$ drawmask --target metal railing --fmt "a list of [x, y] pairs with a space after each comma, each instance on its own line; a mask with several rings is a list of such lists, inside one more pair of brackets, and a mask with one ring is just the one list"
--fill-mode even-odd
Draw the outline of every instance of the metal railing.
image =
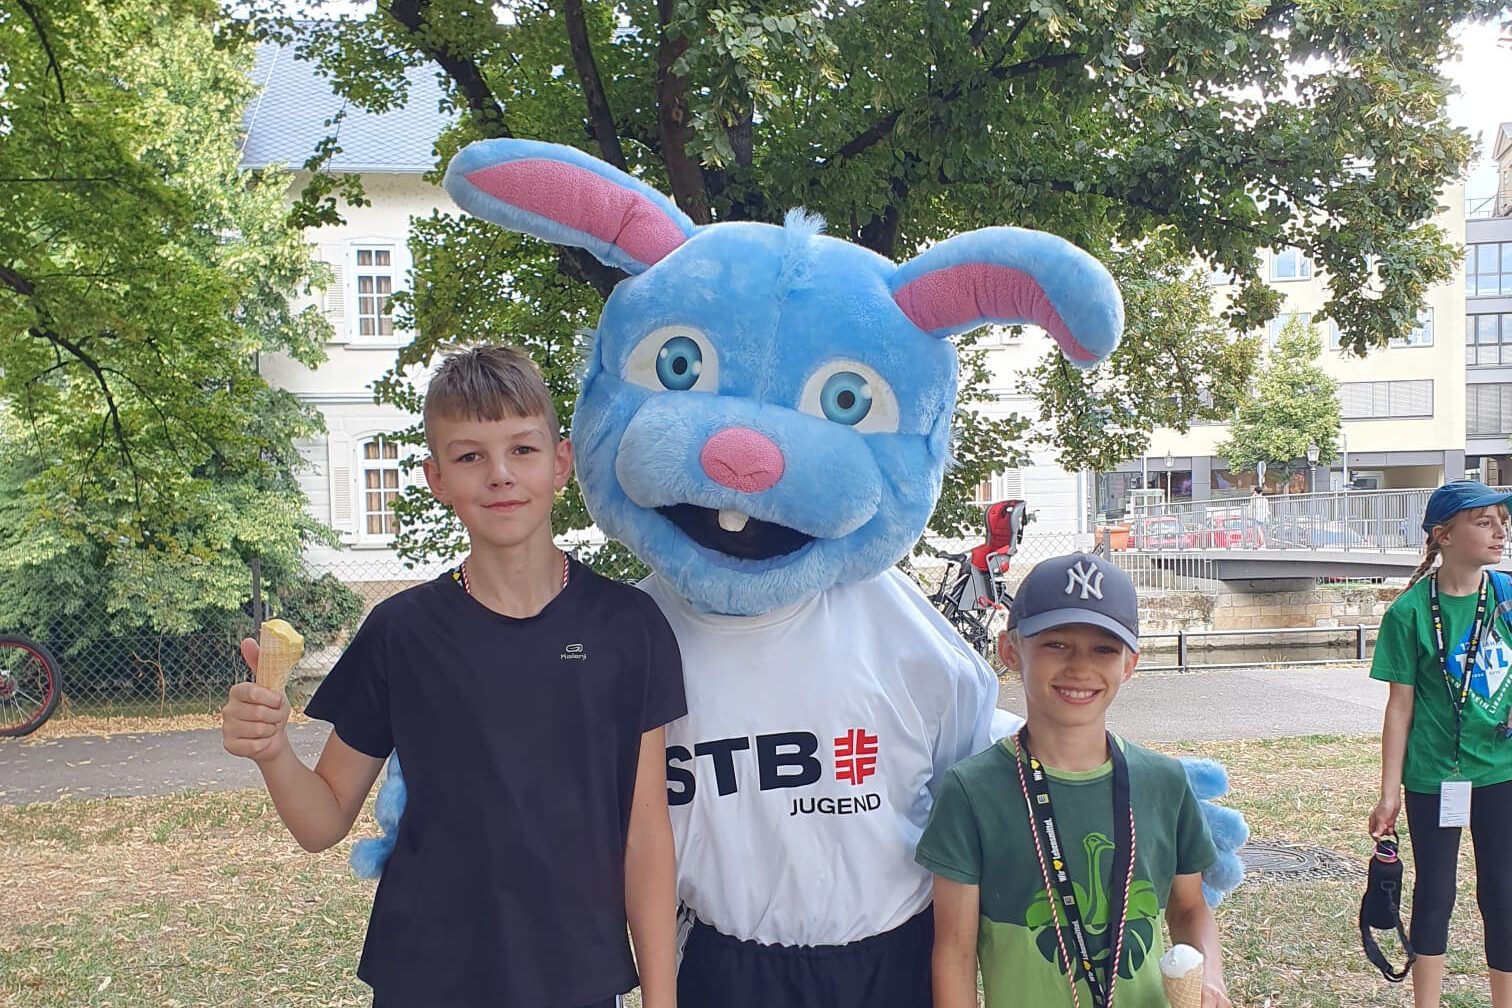
[[[1338, 490], [1319, 493], [1267, 495], [1262, 509], [1251, 496], [1143, 504], [1120, 523], [1128, 528], [1128, 550], [1169, 552], [1246, 548], [1320, 550], [1351, 552], [1421, 551], [1425, 542], [1420, 523], [1433, 488], [1376, 491]], [[1264, 522], [1257, 521], [1257, 513], [1269, 512]]]
[[[1142, 672], [1216, 670], [1264, 666], [1294, 666], [1337, 665], [1349, 662], [1364, 662], [1369, 659], [1367, 633], [1379, 629], [1379, 624], [1361, 624], [1350, 626], [1240, 629], [1230, 630], [1184, 630], [1169, 632], [1141, 634], [1140, 642], [1160, 640], [1176, 640], [1176, 665], [1140, 665]], [[1324, 634], [1338, 637], [1347, 634], [1352, 638], [1354, 654], [1349, 658], [1281, 659], [1250, 660], [1239, 662], [1193, 663], [1190, 659], [1190, 642], [1192, 638], [1218, 638], [1295, 636]]]

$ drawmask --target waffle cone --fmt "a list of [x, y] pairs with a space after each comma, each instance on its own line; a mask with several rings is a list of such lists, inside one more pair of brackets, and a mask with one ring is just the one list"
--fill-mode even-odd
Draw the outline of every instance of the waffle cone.
[[1203, 967], [1199, 965], [1180, 977], [1162, 976], [1165, 992], [1172, 1008], [1200, 1008], [1203, 988]]
[[263, 622], [259, 634], [259, 655], [256, 673], [256, 682], [260, 686], [277, 691], [284, 690], [294, 666], [302, 656], [304, 649], [304, 637], [282, 618]]

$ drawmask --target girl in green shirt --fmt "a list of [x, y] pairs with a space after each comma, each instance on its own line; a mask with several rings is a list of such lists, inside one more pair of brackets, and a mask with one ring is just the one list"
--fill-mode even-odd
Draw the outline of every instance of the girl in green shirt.
[[1457, 884], [1456, 871], [1461, 828], [1468, 821], [1475, 853], [1478, 901], [1483, 920], [1493, 1008], [1512, 1008], [1512, 861], [1502, 851], [1512, 828], [1512, 731], [1507, 722], [1512, 689], [1512, 630], [1506, 614], [1512, 607], [1512, 578], [1486, 568], [1504, 560], [1510, 493], [1495, 491], [1476, 481], [1458, 481], [1442, 486], [1431, 495], [1422, 526], [1427, 535], [1426, 555], [1404, 591], [1383, 616], [1370, 676], [1391, 683], [1383, 727], [1381, 797], [1368, 822], [1373, 838], [1392, 834], [1405, 801], [1416, 874], [1409, 936], [1418, 955], [1412, 969], [1414, 1008], [1439, 1008], [1449, 921]]

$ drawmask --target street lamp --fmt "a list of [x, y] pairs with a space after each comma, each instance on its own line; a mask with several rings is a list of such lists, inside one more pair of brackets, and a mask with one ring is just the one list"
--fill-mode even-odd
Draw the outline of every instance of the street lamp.
[[1341, 428], [1340, 435], [1342, 458], [1342, 471], [1343, 483], [1346, 489], [1350, 487], [1351, 479], [1349, 472], [1348, 447], [1347, 440], [1347, 432]]
[[1165, 466], [1167, 477], [1167, 499], [1168, 503], [1174, 500], [1174, 495], [1172, 483], [1172, 474], [1174, 463], [1174, 458], [1172, 453], [1168, 451], [1165, 457]]
[[1320, 455], [1320, 447], [1315, 443], [1310, 443], [1306, 449], [1306, 457], [1309, 464], [1310, 471], [1309, 492], [1315, 494], [1316, 465]]

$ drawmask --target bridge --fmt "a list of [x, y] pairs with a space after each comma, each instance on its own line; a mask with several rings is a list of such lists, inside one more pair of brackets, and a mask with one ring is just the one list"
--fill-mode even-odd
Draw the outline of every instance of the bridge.
[[[1262, 534], [1248, 497], [1151, 505], [1128, 516], [1120, 526], [1109, 522], [1098, 530], [1097, 545], [1124, 566], [1160, 569], [1178, 577], [1221, 581], [1241, 590], [1250, 581], [1256, 590], [1276, 590], [1278, 581], [1310, 582], [1325, 579], [1407, 578], [1423, 559], [1424, 537], [1419, 524], [1432, 488], [1407, 490], [1345, 491], [1268, 497], [1270, 514]], [[1511, 551], [1498, 567], [1512, 572]]]

